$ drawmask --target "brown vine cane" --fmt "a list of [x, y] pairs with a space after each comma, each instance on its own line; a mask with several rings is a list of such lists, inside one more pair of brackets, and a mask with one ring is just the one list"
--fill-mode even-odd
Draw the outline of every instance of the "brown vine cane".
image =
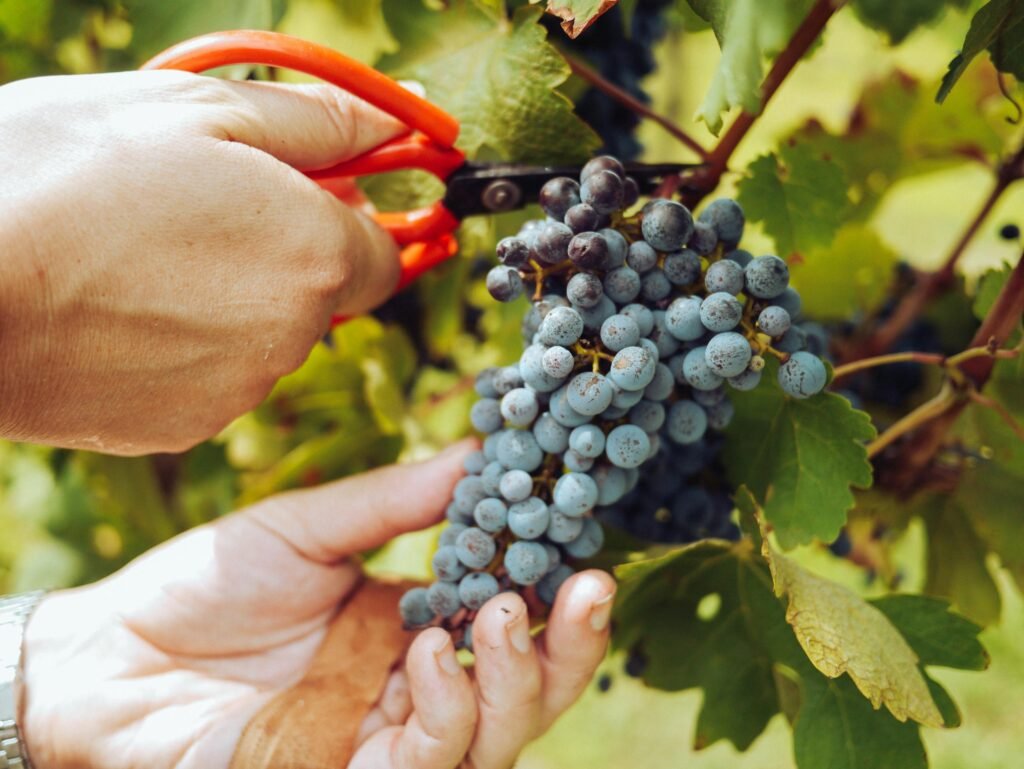
[[246, 726], [232, 760], [231, 769], [338, 769], [347, 766], [356, 748], [355, 740], [363, 720], [376, 703], [394, 666], [404, 655], [413, 636], [400, 626], [397, 607], [400, 597], [412, 584], [366, 580], [349, 599], [329, 627], [327, 635], [304, 678], [295, 686], [277, 696], [261, 709]]

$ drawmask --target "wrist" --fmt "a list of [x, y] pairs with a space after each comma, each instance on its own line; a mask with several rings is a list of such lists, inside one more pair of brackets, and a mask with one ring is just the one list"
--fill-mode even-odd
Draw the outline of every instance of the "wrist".
[[25, 690], [21, 676], [24, 647], [24, 630], [33, 611], [44, 596], [42, 591], [14, 596], [0, 597], [0, 765], [14, 769], [26, 769], [30, 767], [28, 747], [23, 733]]

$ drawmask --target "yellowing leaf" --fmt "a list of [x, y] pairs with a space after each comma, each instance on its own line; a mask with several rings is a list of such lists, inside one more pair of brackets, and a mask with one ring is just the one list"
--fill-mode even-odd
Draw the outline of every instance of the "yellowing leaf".
[[814, 666], [829, 678], [837, 678], [846, 672], [864, 696], [868, 698], [876, 709], [883, 705], [900, 721], [910, 719], [929, 726], [941, 727], [944, 721], [918, 665], [919, 659], [907, 642], [883, 613], [843, 586], [812, 574], [784, 556], [773, 551], [766, 541], [762, 550], [769, 564], [776, 592], [789, 598], [785, 618], [793, 628], [799, 642]]
[[[549, 13], [562, 19], [562, 28], [570, 38], [576, 38], [600, 16], [615, 5], [618, 0], [547, 0], [546, 7]], [[543, 1], [541, 0], [530, 0], [532, 5]]]

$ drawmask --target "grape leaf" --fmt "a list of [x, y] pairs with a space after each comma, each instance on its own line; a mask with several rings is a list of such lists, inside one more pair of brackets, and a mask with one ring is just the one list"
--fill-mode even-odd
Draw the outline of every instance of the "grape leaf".
[[570, 162], [586, 159], [600, 143], [595, 133], [574, 114], [572, 103], [556, 90], [571, 74], [565, 61], [546, 40], [546, 31], [537, 21], [542, 11], [536, 8], [520, 7], [511, 20], [490, 12], [467, 0], [455, 0], [442, 12], [422, 6], [385, 2], [385, 19], [401, 47], [397, 53], [384, 57], [378, 65], [392, 76], [417, 80], [425, 86], [428, 98], [454, 115], [462, 123], [458, 146], [473, 158], [486, 148], [504, 159], [529, 163]]
[[[326, 45], [362, 62], [372, 65], [383, 53], [391, 53], [397, 50], [397, 41], [392, 37], [384, 19], [382, 0], [289, 0], [287, 10], [278, 27], [279, 31]], [[306, 79], [306, 76], [298, 75], [289, 70], [283, 70], [280, 74], [282, 80]]]
[[868, 414], [854, 410], [846, 399], [831, 393], [823, 393], [806, 400], [795, 400], [785, 395], [776, 382], [777, 362], [769, 361], [761, 386], [750, 392], [736, 392], [731, 395], [737, 413], [726, 433], [724, 457], [731, 481], [737, 487], [745, 484], [764, 507], [765, 515], [771, 523], [781, 545], [786, 549], [815, 539], [830, 542], [837, 536], [854, 501], [850, 486], [866, 488], [872, 484], [872, 472], [863, 443], [875, 436]]
[[940, 599], [921, 595], [894, 594], [871, 600], [872, 605], [886, 615], [917, 655], [922, 665], [946, 667], [965, 670], [985, 670], [991, 661], [985, 649], [978, 639], [981, 627], [962, 616], [950, 610], [948, 603]]
[[817, 154], [813, 148], [804, 144], [784, 145], [778, 153], [761, 156], [750, 165], [746, 176], [740, 181], [737, 199], [749, 220], [762, 221], [767, 234], [774, 239], [778, 253], [783, 256], [792, 253], [830, 244], [843, 220], [848, 206], [847, 183], [839, 166]]
[[808, 572], [786, 557], [775, 552], [766, 542], [762, 548], [771, 570], [776, 593], [788, 597], [786, 620], [793, 627], [798, 640], [814, 666], [831, 679], [846, 673], [875, 708], [884, 705], [898, 721], [914, 720], [925, 725], [942, 726], [943, 719], [930, 694], [929, 689], [918, 666], [919, 659], [905, 639], [882, 612], [845, 587]]
[[819, 320], [844, 320], [859, 312], [867, 314], [874, 310], [886, 297], [893, 269], [899, 256], [871, 229], [863, 225], [849, 224], [839, 230], [830, 246], [811, 249], [804, 254], [802, 259], [791, 266], [792, 282], [801, 292], [804, 314]]
[[852, 5], [862, 22], [871, 27], [887, 33], [890, 41], [894, 45], [901, 42], [918, 27], [935, 21], [940, 18], [945, 9], [951, 5], [964, 9], [970, 4], [970, 0], [901, 0], [897, 3], [890, 0], [854, 0]]
[[202, 0], [180, 0], [171, 4], [165, 0], [123, 0], [133, 27], [132, 49], [138, 61], [144, 61], [168, 46], [200, 34], [228, 29], [271, 29], [281, 16], [283, 4], [276, 0], [223, 0], [213, 3]]
[[697, 115], [715, 135], [721, 130], [723, 113], [734, 107], [741, 107], [750, 113], [760, 112], [761, 100], [760, 90], [764, 60], [782, 49], [810, 6], [811, 0], [687, 0], [696, 14], [711, 24], [721, 48], [721, 57], [706, 95]]
[[973, 314], [980, 320], [984, 320], [994, 305], [999, 294], [1009, 278], [1013, 267], [1005, 263], [1001, 269], [990, 269], [983, 274], [979, 281], [972, 306]]
[[[561, 27], [570, 38], [576, 38], [604, 13], [614, 6], [618, 0], [546, 0], [546, 6], [547, 12], [562, 19]], [[544, 0], [529, 0], [533, 5]]]
[[941, 103], [947, 96], [973, 59], [984, 50], [989, 50], [994, 65], [999, 71], [1011, 74], [1019, 80], [1024, 80], [1024, 5], [1017, 0], [992, 0], [981, 7], [973, 17], [960, 53], [951, 61], [937, 93], [936, 100]]

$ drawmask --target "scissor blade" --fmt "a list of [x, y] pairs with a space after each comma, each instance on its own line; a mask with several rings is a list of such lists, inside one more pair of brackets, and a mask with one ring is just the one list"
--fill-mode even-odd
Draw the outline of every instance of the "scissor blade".
[[[553, 178], [563, 176], [578, 179], [582, 166], [528, 166], [512, 164], [480, 164], [468, 163], [449, 177], [443, 205], [458, 218], [482, 214], [497, 213], [519, 209], [538, 200], [539, 193], [544, 184]], [[625, 163], [626, 174], [636, 181], [641, 194], [653, 192], [665, 177], [697, 167], [693, 164], [667, 163], [657, 164]]]

